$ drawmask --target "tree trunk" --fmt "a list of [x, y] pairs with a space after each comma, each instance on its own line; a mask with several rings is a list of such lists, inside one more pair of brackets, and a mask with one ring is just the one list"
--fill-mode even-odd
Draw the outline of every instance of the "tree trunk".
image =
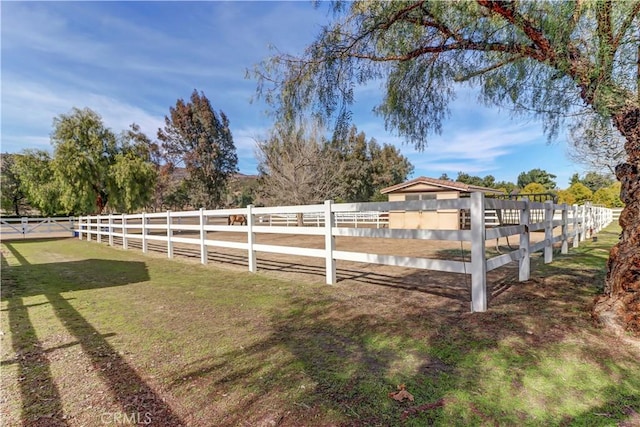
[[628, 331], [636, 335], [640, 335], [640, 107], [631, 107], [614, 117], [614, 123], [626, 139], [625, 148], [627, 155], [627, 161], [616, 167], [616, 175], [621, 184], [621, 199], [625, 204], [619, 220], [622, 230], [619, 243], [612, 248], [607, 265], [608, 269], [604, 293], [598, 300], [594, 309], [594, 314], [605, 324], [613, 327], [620, 332]]

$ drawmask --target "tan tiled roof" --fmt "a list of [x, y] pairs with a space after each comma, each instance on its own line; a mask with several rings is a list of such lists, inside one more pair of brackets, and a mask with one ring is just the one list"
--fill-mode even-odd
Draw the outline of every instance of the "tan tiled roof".
[[477, 191], [489, 193], [497, 193], [495, 194], [503, 193], [499, 190], [480, 186], [471, 185], [459, 182], [432, 178], [422, 176], [417, 178], [382, 189], [380, 193], [384, 194], [399, 191], [417, 184], [424, 184], [436, 186], [445, 189], [456, 190], [464, 192], [475, 192]]

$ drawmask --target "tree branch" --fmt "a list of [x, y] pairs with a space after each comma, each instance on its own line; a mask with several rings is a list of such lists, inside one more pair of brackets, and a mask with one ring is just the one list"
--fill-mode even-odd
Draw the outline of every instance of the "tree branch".
[[640, 14], [640, 1], [635, 3], [635, 4], [632, 10], [626, 18], [620, 27], [617, 35], [612, 38], [613, 48], [614, 52], [617, 49], [622, 39], [629, 28], [635, 19], [637, 19]]
[[525, 34], [539, 49], [530, 49], [536, 53], [532, 58], [542, 62], [548, 60], [552, 62], [556, 62], [556, 53], [550, 42], [541, 31], [534, 27], [533, 23], [520, 14], [515, 11], [513, 3], [505, 1], [483, 0], [477, 0], [478, 4], [485, 7], [491, 12], [503, 17], [506, 20], [518, 28], [522, 30]]
[[380, 56], [375, 55], [352, 53], [348, 56], [360, 59], [365, 59], [378, 62], [393, 61], [407, 61], [426, 54], [465, 50], [472, 51], [495, 52], [507, 53], [527, 57], [541, 61], [545, 58], [540, 56], [538, 51], [526, 46], [512, 44], [492, 43], [475, 42], [468, 40], [462, 40], [464, 41], [437, 46], [424, 46], [413, 50], [405, 54]]

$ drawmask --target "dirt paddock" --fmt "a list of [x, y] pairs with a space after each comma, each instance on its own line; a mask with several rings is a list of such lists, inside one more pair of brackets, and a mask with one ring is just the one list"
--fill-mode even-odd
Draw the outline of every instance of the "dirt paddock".
[[[378, 290], [391, 288], [402, 289], [436, 297], [435, 304], [452, 311], [468, 310], [470, 305], [470, 275], [337, 260], [337, 286], [374, 287]], [[336, 239], [336, 250], [388, 255], [406, 256], [463, 261], [470, 261], [470, 246], [468, 242], [344, 237], [339, 235]], [[258, 272], [295, 281], [318, 283], [325, 283], [325, 266], [323, 258], [256, 252]], [[246, 272], [248, 268], [247, 251], [208, 246], [208, 263], [220, 268]], [[320, 249], [324, 247], [324, 236], [269, 234], [256, 234], [256, 243], [263, 244]], [[490, 299], [494, 299], [517, 281], [518, 271], [517, 262], [512, 262], [487, 274]], [[498, 247], [495, 240], [487, 242], [487, 256], [493, 256], [516, 249], [518, 244], [517, 235], [508, 239], [500, 238]], [[199, 244], [174, 243], [174, 256], [200, 262]], [[206, 239], [240, 242], [246, 242], [246, 233], [218, 232], [209, 232]], [[148, 254], [160, 257], [166, 256], [167, 248], [164, 242], [148, 240]], [[128, 239], [129, 250], [142, 250], [142, 241], [137, 239]], [[179, 232], [175, 236], [197, 238], [198, 234], [194, 232]], [[544, 239], [544, 233], [532, 233], [531, 243]], [[122, 240], [114, 237], [114, 247], [122, 249]], [[109, 240], [103, 236], [103, 244]]]

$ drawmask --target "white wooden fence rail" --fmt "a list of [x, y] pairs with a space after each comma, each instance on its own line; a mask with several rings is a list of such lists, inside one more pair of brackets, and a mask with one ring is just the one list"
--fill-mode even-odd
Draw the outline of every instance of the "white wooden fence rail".
[[[561, 253], [568, 253], [570, 242], [574, 248], [612, 221], [611, 209], [586, 205], [582, 206], [555, 205], [551, 201], [543, 203], [485, 198], [484, 193], [473, 193], [470, 198], [397, 202], [334, 204], [331, 200], [317, 205], [272, 207], [249, 207], [240, 209], [209, 210], [121, 215], [87, 216], [78, 218], [78, 237], [101, 242], [105, 236], [112, 246], [114, 237], [122, 238], [122, 247], [127, 249], [129, 240], [141, 240], [143, 253], [147, 251], [149, 241], [166, 242], [168, 258], [173, 258], [175, 242], [199, 246], [201, 264], [207, 264], [208, 247], [233, 248], [247, 251], [249, 272], [257, 271], [256, 253], [263, 252], [321, 258], [325, 259], [327, 284], [336, 284], [336, 260], [341, 260], [466, 274], [471, 276], [471, 311], [483, 311], [487, 310], [487, 272], [513, 261], [519, 262], [519, 281], [529, 280], [531, 254], [543, 250], [545, 263], [553, 262], [553, 244], [561, 242]], [[471, 230], [441, 230], [339, 227], [336, 218], [341, 215], [368, 212], [387, 212], [391, 210], [437, 210], [442, 209], [469, 210], [471, 215]], [[471, 254], [469, 261], [446, 260], [335, 250], [335, 236], [438, 240], [470, 242]], [[255, 236], [261, 233], [311, 235], [324, 236], [324, 249], [261, 244], [256, 243]], [[486, 241], [515, 235], [519, 237], [519, 248], [507, 253], [487, 258]], [[486, 211], [509, 210], [519, 212], [519, 225], [487, 226]], [[292, 227], [271, 222], [260, 222], [261, 218], [290, 218], [299, 214], [313, 218], [316, 226]], [[244, 233], [247, 237], [246, 242], [211, 239], [208, 233], [217, 231]], [[227, 225], [227, 216], [240, 214], [247, 217], [246, 225]], [[531, 245], [530, 233], [544, 229], [544, 240]], [[530, 222], [532, 210], [544, 210], [544, 218], [538, 222]], [[184, 231], [198, 232], [191, 235], [175, 235]], [[554, 237], [554, 229], [560, 227], [560, 233]]]

